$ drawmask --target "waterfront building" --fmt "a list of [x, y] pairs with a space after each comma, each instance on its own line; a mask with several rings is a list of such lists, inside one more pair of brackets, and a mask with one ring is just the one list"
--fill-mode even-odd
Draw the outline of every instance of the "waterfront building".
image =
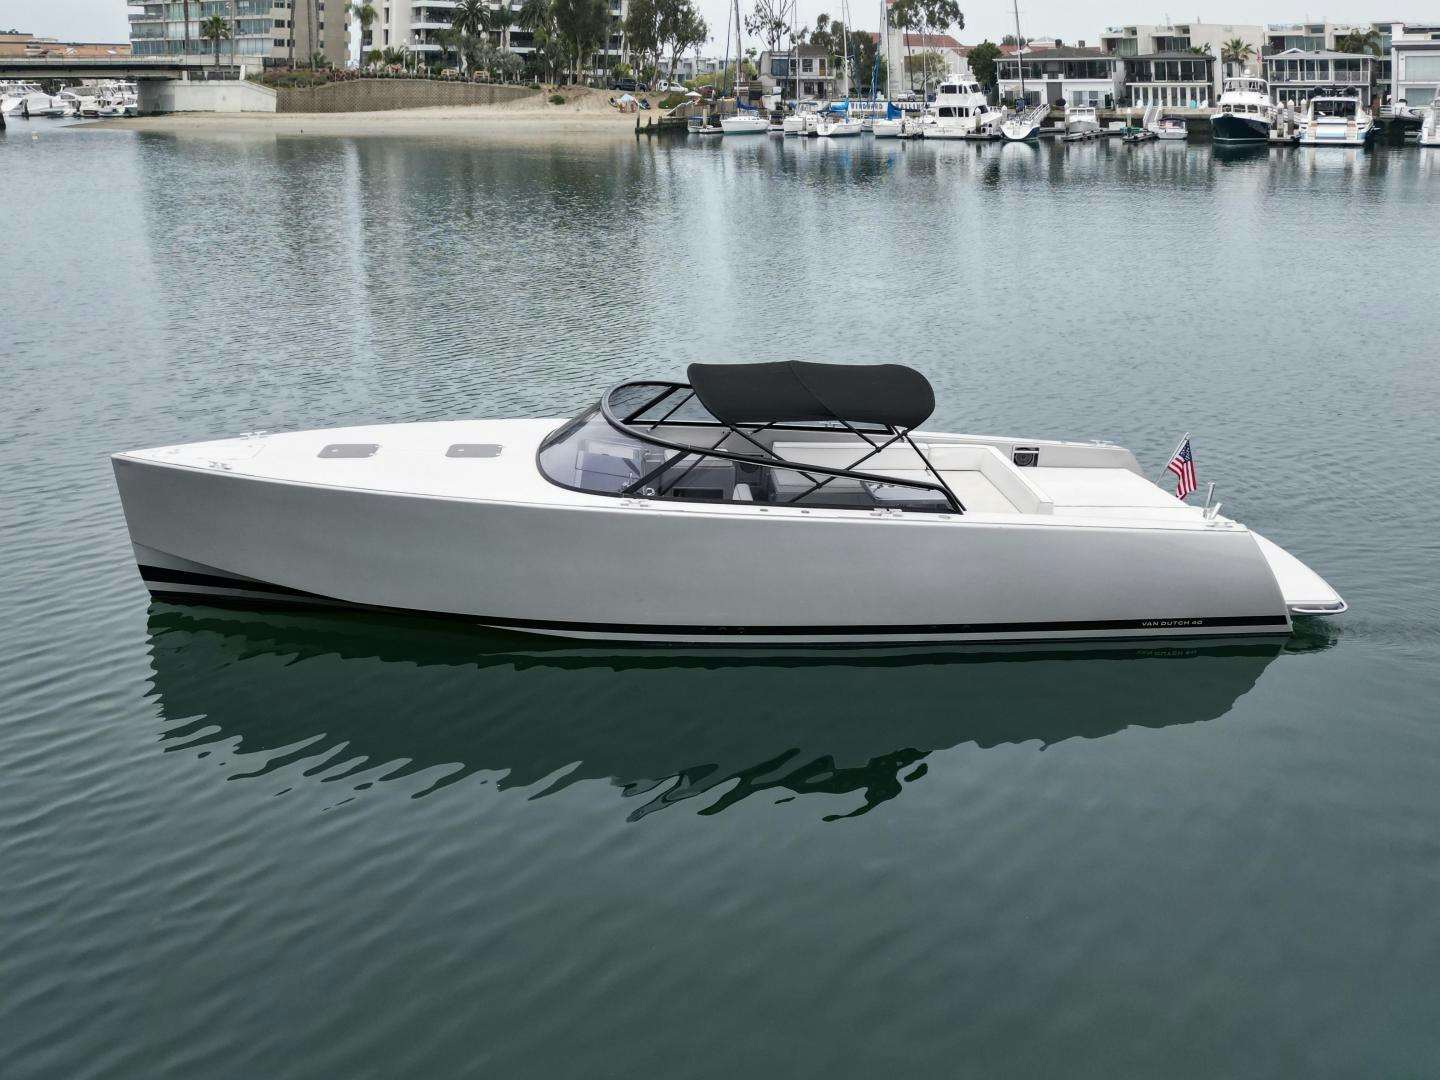
[[997, 58], [996, 67], [999, 92], [1002, 101], [1019, 100], [1022, 74], [1026, 101], [1032, 104], [1046, 103], [1111, 107], [1123, 97], [1123, 67], [1119, 56], [1094, 47], [1062, 47], [1043, 50], [1024, 49], [1013, 56]]
[[[803, 43], [798, 49], [800, 99], [829, 100], [845, 96], [843, 65], [834, 65], [828, 49]], [[795, 49], [784, 49], [772, 52], [768, 50], [761, 53], [758, 64], [759, 76], [758, 81], [764, 94], [778, 93], [787, 98], [793, 98], [796, 92]]]
[[210, 68], [214, 62], [214, 44], [201, 38], [201, 24], [209, 17], [219, 15], [232, 25], [232, 39], [220, 42], [221, 62], [242, 70], [306, 62], [317, 51], [331, 64], [342, 68], [348, 61], [349, 6], [341, 0], [190, 0], [187, 43], [184, 4], [174, 1], [131, 0], [129, 19], [133, 56], [178, 58], [198, 68]]
[[1390, 92], [1394, 101], [1407, 103], [1412, 109], [1426, 108], [1440, 93], [1440, 24], [1419, 25], [1397, 24], [1396, 31], [1392, 36], [1388, 55], [1392, 76]]
[[[454, 53], [446, 54], [440, 39], [443, 32], [451, 29], [456, 0], [394, 0], [376, 7], [381, 16], [372, 26], [363, 50], [401, 48], [417, 55], [426, 66], [454, 63]], [[616, 64], [629, 61], [629, 53], [624, 41], [623, 24], [628, 8], [628, 0], [610, 0], [607, 9], [610, 24], [606, 45], [589, 58], [586, 74], [593, 78], [604, 78]], [[516, 53], [524, 59], [535, 51], [534, 32], [513, 22], [507, 29], [489, 32], [491, 45]], [[507, 0], [508, 5], [517, 17], [521, 4]], [[492, 9], [499, 10], [504, 6], [499, 1], [490, 3]], [[661, 61], [660, 68], [662, 73], [668, 70], [668, 62]]]
[[[691, 55], [680, 57], [675, 66], [675, 77], [678, 81], [687, 82], [704, 75], [712, 75], [718, 73], [725, 65], [725, 60], [720, 57], [703, 57], [696, 53]], [[668, 72], [668, 62], [662, 66], [662, 72]]]
[[1319, 87], [1354, 86], [1362, 90], [1364, 99], [1368, 102], [1375, 92], [1378, 59], [1372, 55], [1323, 51], [1306, 51], [1299, 49], [1289, 49], [1276, 55], [1267, 55], [1264, 59], [1265, 77], [1269, 83], [1272, 100], [1279, 104], [1300, 107]]
[[1142, 107], [1157, 105], [1172, 108], [1207, 109], [1218, 96], [1215, 92], [1216, 57], [1186, 51], [1127, 56], [1123, 62], [1124, 95], [1121, 100], [1124, 104]]
[[[1249, 73], [1259, 74], [1262, 48], [1265, 43], [1263, 28], [1258, 24], [1212, 24], [1195, 22], [1174, 24], [1134, 24], [1108, 27], [1100, 36], [1101, 49], [1121, 57], [1127, 68], [1131, 61], [1178, 53], [1190, 53], [1194, 48], [1208, 53], [1212, 60], [1210, 68], [1211, 87], [1210, 100], [1217, 100], [1224, 77]], [[1235, 38], [1252, 47], [1253, 55], [1248, 64], [1227, 63], [1222, 60], [1224, 45]]]

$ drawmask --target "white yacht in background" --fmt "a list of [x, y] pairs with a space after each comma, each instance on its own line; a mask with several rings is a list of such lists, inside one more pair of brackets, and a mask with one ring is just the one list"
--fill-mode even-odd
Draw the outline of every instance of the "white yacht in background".
[[793, 112], [784, 118], [782, 125], [784, 136], [804, 136], [812, 133], [818, 128], [819, 113], [823, 104], [816, 101], [800, 101]]
[[1435, 98], [1425, 111], [1419, 136], [1419, 145], [1429, 147], [1440, 147], [1440, 90], [1437, 90]]
[[853, 118], [846, 114], [827, 113], [820, 115], [817, 121], [816, 134], [820, 137], [835, 138], [860, 136], [863, 132], [863, 121], [857, 118]]
[[1341, 86], [1317, 89], [1307, 102], [1299, 120], [1298, 144], [1304, 146], [1327, 146], [1360, 147], [1368, 145], [1376, 132], [1374, 120], [1365, 104], [1361, 90], [1355, 87]]
[[574, 418], [401, 423], [232, 438], [116, 454], [113, 467], [140, 575], [157, 599], [393, 610], [541, 634], [609, 640], [757, 645], [1194, 637], [1289, 633], [1296, 615], [1335, 615], [1347, 609], [1338, 592], [1296, 558], [1210, 505], [1192, 506], [1146, 478], [1130, 451], [1108, 444], [919, 431], [936, 404], [930, 382], [908, 366], [783, 363], [689, 366], [687, 381], [635, 380], [617, 384]]
[[1188, 139], [1188, 127], [1185, 120], [1177, 117], [1163, 117], [1157, 121], [1154, 129], [1158, 140], [1174, 140], [1183, 141]]
[[1277, 108], [1271, 100], [1266, 80], [1252, 76], [1240, 76], [1225, 79], [1216, 110], [1210, 117], [1212, 138], [1215, 142], [1230, 143], [1267, 143], [1277, 117]]
[[1093, 138], [1101, 132], [1097, 109], [1094, 105], [1068, 104], [1065, 111], [1064, 123], [1065, 131], [1064, 138], [1070, 140]]
[[923, 136], [927, 139], [955, 139], [990, 130], [1001, 122], [1002, 112], [990, 105], [978, 82], [968, 75], [952, 75], [947, 76], [938, 87], [934, 101], [926, 111], [927, 122], [923, 128]]
[[733, 115], [721, 117], [720, 126], [723, 133], [728, 136], [740, 135], [763, 134], [767, 132], [769, 127], [768, 117], [757, 110], [749, 109], [742, 109]]

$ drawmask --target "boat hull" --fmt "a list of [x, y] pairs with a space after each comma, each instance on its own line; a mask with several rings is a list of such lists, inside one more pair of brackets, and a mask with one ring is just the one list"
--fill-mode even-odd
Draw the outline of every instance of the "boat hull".
[[769, 130], [769, 123], [766, 118], [757, 116], [730, 116], [721, 119], [721, 129], [725, 135], [741, 135], [764, 134]]
[[1229, 143], [1267, 143], [1269, 139], [1269, 125], [1263, 117], [1222, 113], [1216, 113], [1210, 117], [1213, 141]]
[[1313, 122], [1303, 127], [1297, 140], [1300, 146], [1333, 146], [1357, 148], [1367, 146], [1374, 137], [1375, 129], [1371, 122], [1355, 125], [1343, 123]]
[[166, 465], [119, 455], [113, 463], [141, 576], [157, 598], [205, 602], [386, 609], [458, 619], [500, 628], [569, 637], [651, 642], [797, 644], [889, 644], [909, 642], [1069, 640], [1289, 633], [1289, 608], [1255, 535], [1239, 526], [1198, 529], [987, 521], [904, 514], [713, 508], [612, 499], [553, 504], [487, 502], [277, 481], [211, 468]]

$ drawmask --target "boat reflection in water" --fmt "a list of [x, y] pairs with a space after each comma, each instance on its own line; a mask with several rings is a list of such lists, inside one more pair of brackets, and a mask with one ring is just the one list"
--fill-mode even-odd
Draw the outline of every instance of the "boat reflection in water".
[[391, 617], [241, 611], [156, 604], [148, 621], [156, 694], [167, 722], [165, 748], [198, 752], [225, 744], [232, 778], [255, 778], [286, 767], [318, 782], [343, 781], [357, 790], [407, 777], [427, 795], [476, 772], [500, 772], [499, 789], [529, 787], [549, 779], [542, 796], [586, 780], [606, 780], [637, 801], [629, 819], [701, 795], [700, 814], [715, 814], [750, 796], [859, 795], [847, 817], [867, 812], [924, 776], [930, 753], [968, 743], [979, 747], [1101, 738], [1134, 726], [1156, 728], [1207, 721], [1224, 715], [1281, 652], [1325, 646], [1329, 640], [1157, 642], [1142, 647], [1050, 645], [1023, 650], [957, 646], [886, 650], [780, 652], [581, 645]]

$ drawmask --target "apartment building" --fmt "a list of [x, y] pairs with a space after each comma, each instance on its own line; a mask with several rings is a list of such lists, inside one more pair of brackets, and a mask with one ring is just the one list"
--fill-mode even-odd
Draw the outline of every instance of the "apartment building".
[[[440, 36], [451, 27], [456, 0], [372, 0], [380, 17], [372, 26], [362, 50], [402, 48], [419, 55], [426, 64], [443, 64], [447, 60]], [[589, 72], [593, 76], [602, 76], [616, 64], [630, 60], [623, 33], [623, 24], [628, 8], [627, 0], [609, 0], [610, 31], [605, 47], [594, 54]], [[507, 29], [490, 33], [491, 44], [526, 57], [535, 50], [534, 32], [512, 23]], [[520, 0], [510, 0], [508, 6], [518, 14]], [[497, 11], [507, 5], [494, 1], [490, 6]]]
[[342, 0], [189, 0], [188, 5], [178, 0], [131, 0], [129, 17], [131, 49], [134, 56], [184, 58], [198, 68], [213, 66], [215, 45], [201, 38], [200, 25], [211, 16], [220, 15], [232, 28], [232, 39], [220, 42], [221, 62], [243, 69], [282, 65], [295, 61], [303, 62], [319, 51], [334, 66], [345, 66], [349, 58], [348, 42], [349, 8]]
[[1392, 34], [1387, 58], [1391, 80], [1387, 90], [1396, 102], [1403, 102], [1414, 108], [1426, 107], [1440, 95], [1440, 23], [1424, 25], [1396, 24]]
[[[1265, 44], [1264, 29], [1258, 24], [1214, 24], [1196, 22], [1169, 24], [1134, 24], [1108, 27], [1100, 36], [1101, 49], [1119, 56], [1128, 64], [1133, 59], [1162, 59], [1198, 48], [1215, 59], [1210, 71], [1212, 100], [1219, 96], [1225, 76], [1260, 72], [1262, 48]], [[1236, 39], [1250, 46], [1253, 56], [1247, 64], [1223, 63], [1222, 58], [1225, 44]]]
[[1265, 77], [1269, 82], [1272, 99], [1282, 105], [1301, 106], [1318, 88], [1340, 86], [1360, 88], [1368, 101], [1374, 94], [1377, 86], [1378, 59], [1371, 55], [1319, 50], [1302, 50], [1297, 48], [1264, 57]]
[[999, 95], [1002, 101], [1020, 100], [1022, 93], [1028, 103], [1072, 104], [1111, 107], [1122, 99], [1124, 69], [1120, 57], [1101, 48], [1062, 47], [1040, 50], [1026, 49], [1014, 55], [1000, 58], [996, 62]]

